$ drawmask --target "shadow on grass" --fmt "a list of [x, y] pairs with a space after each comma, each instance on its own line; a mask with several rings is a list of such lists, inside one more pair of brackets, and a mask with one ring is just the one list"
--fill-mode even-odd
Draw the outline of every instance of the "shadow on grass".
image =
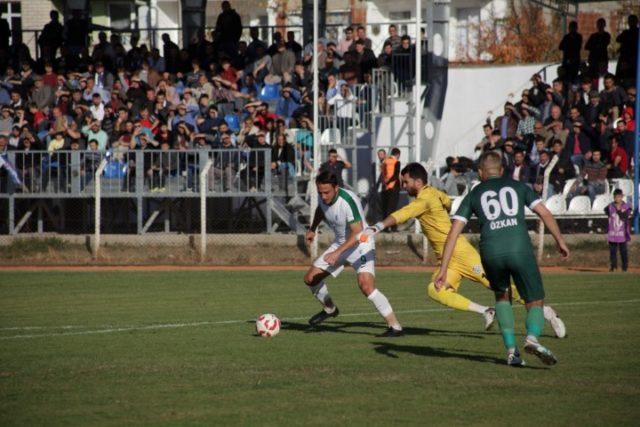
[[[343, 322], [333, 321], [312, 327], [305, 323], [301, 323], [286, 321], [282, 321], [281, 330], [297, 331], [307, 333], [327, 332], [342, 333], [376, 336], [382, 333], [386, 330], [386, 324], [383, 322]], [[415, 327], [405, 327], [404, 330], [406, 335], [424, 336], [429, 335], [449, 336], [473, 338], [478, 339], [484, 339], [484, 333], [475, 334], [458, 331], [432, 329]], [[375, 332], [368, 332], [360, 330], [352, 330], [355, 328], [375, 328]]]
[[[371, 342], [375, 346], [374, 351], [387, 357], [394, 358], [399, 358], [398, 353], [407, 353], [419, 356], [445, 358], [454, 358], [483, 363], [490, 363], [502, 365], [506, 365], [505, 360], [492, 356], [487, 355], [470, 353], [464, 350], [452, 349], [445, 349], [426, 346], [406, 345], [383, 342]], [[528, 369], [543, 370], [547, 370], [550, 368], [544, 367], [527, 366], [522, 367]]]

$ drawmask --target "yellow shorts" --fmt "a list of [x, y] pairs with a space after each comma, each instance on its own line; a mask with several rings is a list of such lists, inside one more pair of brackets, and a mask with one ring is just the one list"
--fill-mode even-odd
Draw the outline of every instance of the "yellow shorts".
[[[454, 255], [449, 264], [447, 272], [447, 284], [457, 291], [463, 278], [479, 283], [488, 288], [489, 284], [483, 269], [479, 253], [472, 246], [460, 248], [456, 248]], [[432, 282], [439, 271], [439, 267], [434, 273], [432, 277]]]

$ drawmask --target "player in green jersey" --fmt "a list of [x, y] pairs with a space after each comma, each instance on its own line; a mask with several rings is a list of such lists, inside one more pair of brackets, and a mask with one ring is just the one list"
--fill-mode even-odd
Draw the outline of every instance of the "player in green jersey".
[[534, 191], [523, 183], [504, 177], [500, 153], [489, 152], [480, 157], [479, 172], [482, 182], [473, 189], [463, 200], [461, 205], [453, 217], [453, 223], [446, 242], [439, 275], [435, 279], [435, 285], [438, 290], [446, 285], [446, 271], [458, 237], [473, 214], [477, 216], [481, 228], [480, 255], [485, 272], [496, 297], [496, 314], [507, 352], [507, 364], [514, 366], [525, 365], [517, 349], [514, 328], [514, 318], [511, 305], [510, 282], [512, 277], [519, 293], [525, 301], [527, 312], [526, 324], [527, 334], [524, 345], [525, 351], [538, 357], [546, 364], [552, 365], [558, 362], [550, 350], [540, 344], [538, 340], [544, 325], [543, 308], [545, 295], [541, 277], [525, 222], [525, 205], [539, 216], [554, 238], [560, 253], [565, 260], [569, 255], [569, 250], [552, 215]]

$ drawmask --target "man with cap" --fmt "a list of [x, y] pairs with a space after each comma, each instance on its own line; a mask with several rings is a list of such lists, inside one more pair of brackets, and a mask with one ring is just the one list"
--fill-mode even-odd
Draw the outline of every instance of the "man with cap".
[[600, 93], [596, 90], [591, 90], [588, 95], [589, 95], [589, 102], [584, 109], [584, 114], [583, 114], [586, 124], [592, 127], [596, 127], [598, 123], [599, 117], [605, 110], [600, 102]]

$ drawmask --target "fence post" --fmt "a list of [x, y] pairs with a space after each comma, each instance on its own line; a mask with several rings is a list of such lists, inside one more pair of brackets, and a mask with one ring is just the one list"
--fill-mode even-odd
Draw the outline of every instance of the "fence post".
[[94, 243], [93, 248], [93, 256], [94, 260], [97, 260], [99, 251], [100, 241], [101, 209], [101, 176], [108, 162], [107, 159], [103, 159], [95, 173], [94, 179], [95, 189], [94, 198], [95, 196], [95, 213], [94, 211], [95, 219]]
[[[267, 150], [265, 154], [265, 179], [266, 205], [266, 230], [268, 234], [272, 234], [272, 220], [273, 200], [272, 183], [271, 162], [271, 151]], [[284, 194], [288, 194], [288, 177], [285, 171], [285, 176], [286, 180], [285, 183], [287, 190]]]
[[[555, 156], [549, 163], [545, 170], [543, 184], [542, 201], [546, 203], [548, 192], [549, 180], [551, 172], [559, 160], [559, 156]], [[537, 255], [538, 263], [542, 261], [544, 250], [544, 233], [545, 227], [543, 221], [539, 218], [539, 226], [538, 235], [539, 233], [538, 251]]]
[[207, 244], [206, 239], [206, 200], [208, 179], [207, 179], [209, 171], [213, 164], [213, 160], [208, 160], [200, 173], [200, 218], [201, 222], [200, 231], [200, 262], [204, 261], [206, 254], [206, 248]]
[[134, 186], [136, 195], [136, 201], [137, 209], [136, 214], [137, 234], [142, 234], [143, 230], [143, 204], [144, 182], [144, 172], [145, 168], [143, 151], [137, 149], [135, 152], [135, 177], [134, 175], [135, 182]]

